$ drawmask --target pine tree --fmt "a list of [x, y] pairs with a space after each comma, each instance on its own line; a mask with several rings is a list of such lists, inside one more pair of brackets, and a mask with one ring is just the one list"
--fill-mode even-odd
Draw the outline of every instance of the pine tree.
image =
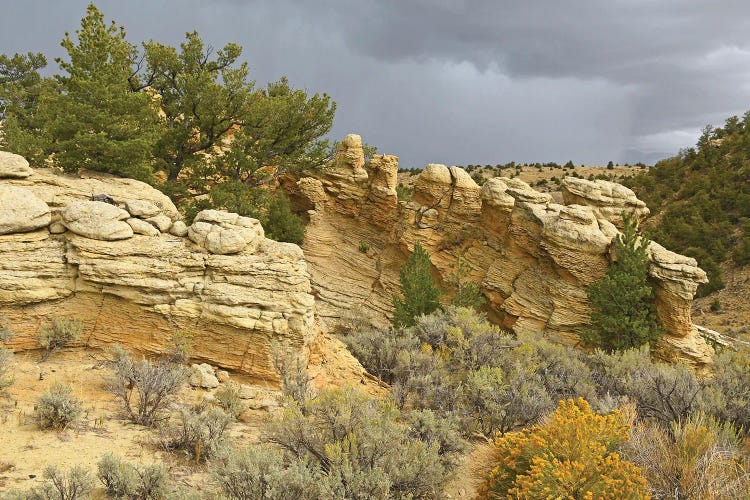
[[440, 307], [439, 300], [441, 294], [430, 273], [431, 264], [429, 255], [418, 241], [414, 246], [414, 251], [400, 271], [400, 285], [403, 299], [394, 296], [393, 303], [395, 308], [393, 321], [394, 327], [404, 327], [413, 326], [418, 316], [430, 314]]
[[56, 75], [61, 91], [50, 95], [40, 103], [39, 108], [43, 116], [43, 129], [53, 140], [52, 148], [55, 153], [55, 163], [67, 172], [75, 172], [82, 168], [108, 172], [148, 181], [152, 173], [152, 157], [158, 134], [158, 114], [151, 96], [145, 92], [134, 92], [127, 81], [134, 70], [135, 47], [125, 40], [125, 28], [105, 24], [103, 14], [91, 3], [77, 33], [77, 42], [67, 33], [61, 44], [69, 56], [69, 61], [57, 60], [60, 67], [68, 75]]
[[637, 221], [624, 214], [624, 229], [614, 242], [616, 260], [612, 264], [604, 277], [588, 286], [587, 291], [588, 300], [592, 309], [590, 326], [582, 335], [583, 340], [589, 344], [608, 350], [622, 350], [640, 346], [658, 339], [662, 332], [656, 315], [653, 290], [648, 280], [648, 263], [646, 251], [649, 241], [637, 236]]

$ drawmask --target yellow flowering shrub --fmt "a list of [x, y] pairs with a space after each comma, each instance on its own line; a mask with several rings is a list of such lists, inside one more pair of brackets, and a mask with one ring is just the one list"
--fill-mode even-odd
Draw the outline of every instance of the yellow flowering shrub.
[[495, 455], [497, 463], [478, 492], [479, 499], [501, 498], [595, 500], [612, 498], [625, 499], [638, 499], [649, 498], [648, 486], [639, 468], [630, 462], [621, 459], [614, 449], [628, 439], [629, 425], [618, 410], [605, 416], [592, 412], [589, 403], [582, 399], [562, 401], [546, 423], [496, 438], [495, 443]]

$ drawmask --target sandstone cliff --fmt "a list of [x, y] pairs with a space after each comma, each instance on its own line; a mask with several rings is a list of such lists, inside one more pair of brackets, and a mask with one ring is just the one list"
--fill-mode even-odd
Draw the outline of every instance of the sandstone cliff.
[[[68, 176], [44, 169], [32, 170], [22, 158], [5, 152], [0, 157], [0, 319], [15, 330], [12, 349], [36, 348], [36, 335], [41, 325], [54, 315], [80, 318], [85, 323], [84, 344], [103, 347], [116, 342], [144, 353], [162, 353], [173, 331], [183, 329], [192, 332], [195, 358], [272, 382], [277, 380], [271, 350], [276, 347], [307, 358], [311, 346], [318, 361], [321, 342], [338, 347], [334, 339], [320, 338], [306, 262], [299, 246], [266, 239], [259, 221], [224, 212], [208, 210], [200, 213], [189, 228], [179, 220], [179, 213], [169, 198], [142, 182], [99, 174]], [[367, 374], [344, 349], [337, 359], [339, 374], [326, 374], [326, 367], [316, 366], [314, 372], [321, 379], [353, 382]]]
[[[412, 200], [399, 202], [396, 193], [397, 157], [376, 154], [365, 172], [360, 136], [350, 135], [343, 140], [332, 168], [318, 178], [301, 178], [292, 191], [308, 210], [310, 218], [303, 246], [320, 315], [331, 325], [348, 316], [370, 317], [374, 322], [386, 322], [392, 311], [391, 298], [398, 289], [398, 270], [417, 240], [430, 252], [436, 278], [447, 277], [460, 253], [471, 268], [470, 278], [481, 282], [492, 319], [517, 332], [538, 331], [574, 343], [589, 320], [585, 286], [604, 275], [614, 256], [610, 254], [611, 243], [618, 233], [622, 211], [641, 219], [649, 213], [644, 203], [625, 187], [612, 182], [565, 178], [562, 191], [564, 204], [554, 203], [550, 194], [537, 192], [521, 180], [495, 177], [480, 188], [463, 169], [429, 164], [419, 176]], [[684, 359], [699, 365], [710, 362], [711, 350], [691, 322], [690, 308], [694, 292], [707, 278], [694, 259], [675, 254], [652, 242], [649, 248], [650, 274], [656, 291], [657, 311], [667, 331], [661, 346], [663, 356]]]

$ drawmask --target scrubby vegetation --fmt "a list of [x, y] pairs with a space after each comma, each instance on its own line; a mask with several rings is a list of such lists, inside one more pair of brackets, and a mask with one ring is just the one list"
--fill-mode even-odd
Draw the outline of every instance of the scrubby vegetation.
[[[613, 463], [615, 453], [622, 453], [629, 435], [653, 426], [668, 430], [676, 422], [688, 422], [706, 415], [723, 426], [747, 426], [750, 397], [748, 390], [748, 351], [725, 351], [717, 357], [713, 377], [699, 376], [687, 365], [654, 361], [647, 346], [608, 353], [601, 350], [588, 353], [535, 336], [512, 337], [487, 322], [480, 313], [468, 308], [447, 308], [416, 319], [415, 326], [349, 333], [344, 339], [351, 350], [368, 370], [391, 385], [390, 398], [403, 413], [429, 411], [467, 439], [483, 436], [501, 443], [514, 443], [508, 449], [526, 449], [528, 464], [552, 459], [549, 450], [520, 446], [524, 438], [540, 446], [537, 437], [541, 427], [523, 430], [527, 426], [542, 422], [561, 400], [580, 398], [588, 402], [569, 403], [561, 412], [570, 416], [575, 413], [584, 421], [597, 420], [619, 409], [632, 413], [638, 424], [630, 430], [630, 424], [613, 428], [620, 437], [609, 444], [598, 455], [586, 457], [586, 473], [601, 474], [595, 481], [588, 476], [578, 476], [575, 467], [561, 484], [586, 484], [580, 495], [590, 491], [595, 497], [613, 484], [629, 484], [636, 499], [644, 492], [642, 478], [631, 465], [622, 465], [623, 476], [608, 476], [615, 471], [604, 465]], [[516, 472], [504, 487], [535, 498], [552, 477], [553, 470], [563, 473], [558, 465], [550, 469], [540, 465], [530, 477]], [[569, 443], [584, 443], [588, 439], [596, 440], [596, 433], [584, 432], [580, 422], [571, 428], [581, 431]], [[736, 468], [735, 484], [738, 489], [750, 484], [748, 469]], [[711, 480], [731, 473], [726, 467], [740, 462], [728, 460]], [[745, 461], [748, 456], [735, 447], [732, 456]], [[646, 469], [642, 475], [648, 480], [650, 491], [657, 492]], [[635, 456], [631, 461], [640, 467], [644, 462]], [[555, 495], [565, 495], [565, 489], [553, 490]], [[710, 468], [700, 474], [713, 474]], [[697, 459], [697, 467], [706, 461]], [[514, 483], [516, 476], [525, 478]]]
[[82, 415], [83, 411], [83, 402], [73, 393], [73, 389], [68, 385], [57, 383], [53, 385], [37, 399], [34, 411], [34, 416], [38, 426], [42, 429], [49, 429], [62, 430], [76, 423]]
[[79, 320], [73, 318], [53, 317], [50, 321], [41, 327], [39, 332], [38, 341], [39, 346], [45, 350], [42, 361], [46, 360], [55, 351], [72, 343], [79, 339], [83, 330], [83, 323]]
[[694, 147], [683, 150], [678, 156], [660, 161], [652, 168], [626, 181], [639, 197], [645, 201], [655, 216], [650, 228], [654, 239], [671, 250], [696, 258], [701, 266], [709, 275], [709, 283], [698, 290], [703, 295], [724, 287], [719, 265], [730, 258], [737, 264], [742, 265], [750, 261], [750, 194], [747, 181], [750, 171], [750, 112], [741, 117], [729, 117], [722, 128], [706, 127]]
[[750, 497], [750, 459], [742, 450], [742, 437], [728, 422], [722, 423], [701, 413], [679, 421], [673, 421], [668, 424], [647, 421], [637, 424], [631, 431], [631, 438], [621, 449], [623, 457], [638, 465], [647, 481], [654, 498], [719, 499], [737, 499]]
[[200, 407], [194, 408], [183, 408], [178, 411], [176, 417], [174, 416], [162, 424], [160, 431], [160, 444], [166, 451], [178, 451], [185, 454], [188, 458], [196, 462], [203, 462], [217, 456], [227, 445], [225, 433], [234, 418], [217, 407]]
[[105, 454], [97, 464], [97, 476], [105, 488], [107, 495], [111, 498], [133, 500], [155, 500], [166, 498], [169, 491], [168, 471], [163, 464], [155, 464], [143, 466], [138, 466], [125, 462], [111, 454]]
[[124, 413], [131, 421], [148, 426], [153, 426], [165, 418], [164, 411], [174, 398], [177, 392], [187, 379], [187, 371], [184, 366], [178, 365], [168, 360], [152, 361], [145, 359], [136, 360], [121, 347], [115, 346], [110, 350], [111, 358], [111, 373], [108, 385], [110, 391], [120, 403]]

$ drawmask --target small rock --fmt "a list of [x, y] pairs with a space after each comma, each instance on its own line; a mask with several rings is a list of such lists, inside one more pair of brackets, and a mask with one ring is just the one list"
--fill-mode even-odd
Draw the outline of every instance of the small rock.
[[271, 411], [279, 407], [279, 403], [275, 399], [269, 398], [265, 398], [263, 399], [254, 399], [249, 401], [248, 407], [253, 410], [262, 410]]
[[247, 410], [243, 412], [237, 417], [237, 421], [244, 423], [251, 423], [258, 420], [258, 417], [251, 411]]
[[12, 153], [4, 151], [0, 151], [0, 178], [25, 178], [30, 176], [34, 172], [29, 166], [28, 161], [22, 156]]
[[134, 234], [140, 234], [148, 236], [157, 236], [161, 233], [159, 230], [147, 222], [143, 220], [136, 218], [130, 218], [125, 221], [132, 227]]
[[188, 232], [188, 228], [186, 224], [182, 221], [175, 221], [170, 228], [169, 233], [175, 236], [183, 237], [187, 236]]
[[194, 387], [209, 389], [215, 388], [219, 386], [219, 382], [214, 373], [214, 368], [210, 365], [206, 363], [201, 364], [191, 364], [191, 374], [189, 380], [189, 384]]
[[228, 372], [224, 370], [219, 370], [215, 373], [217, 378], [220, 383], [225, 383], [229, 382], [230, 378], [230, 376]]
[[61, 234], [67, 231], [67, 229], [61, 222], [57, 221], [56, 221], [51, 224], [50, 223], [49, 229], [50, 233], [55, 234]]
[[260, 391], [256, 388], [244, 384], [239, 386], [239, 397], [244, 400], [248, 400], [256, 398], [259, 392]]
[[147, 218], [146, 221], [155, 227], [162, 232], [168, 232], [172, 225], [172, 220], [167, 216], [162, 214], [153, 217]]
[[144, 200], [126, 200], [125, 205], [128, 212], [134, 217], [149, 218], [157, 216], [162, 213], [162, 209], [150, 201]]

